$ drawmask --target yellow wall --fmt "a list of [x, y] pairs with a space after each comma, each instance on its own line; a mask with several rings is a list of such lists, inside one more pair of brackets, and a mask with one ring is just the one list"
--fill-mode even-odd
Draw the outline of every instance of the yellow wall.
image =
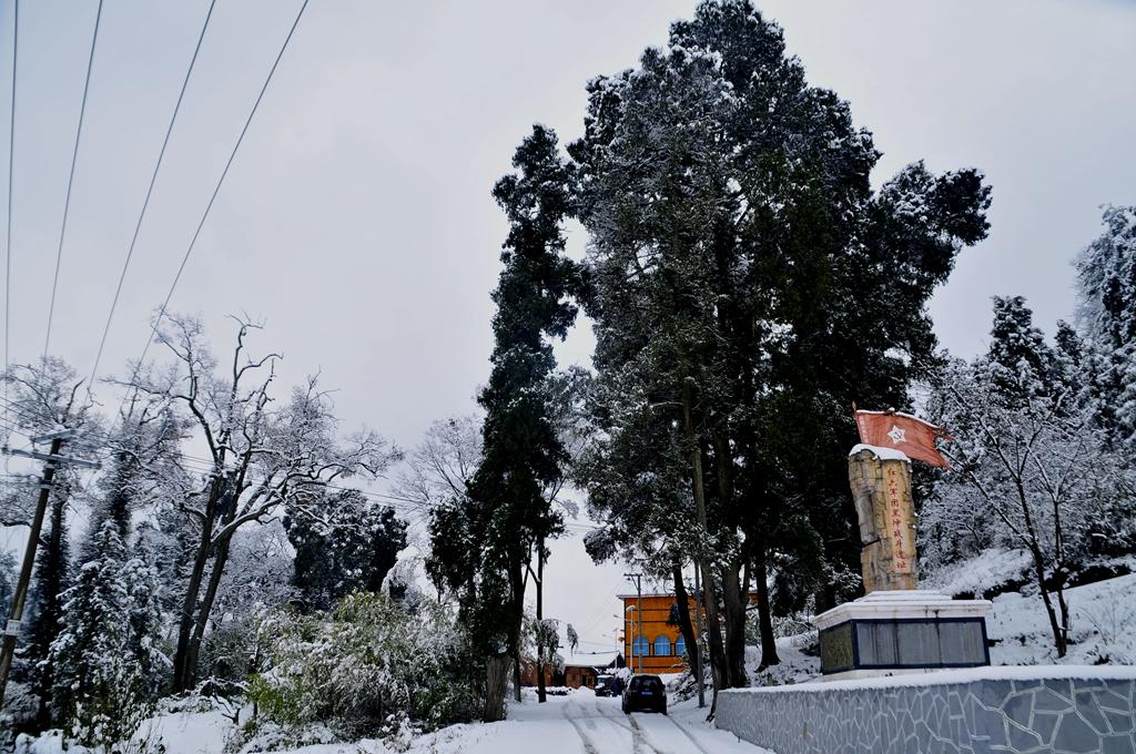
[[[680, 635], [679, 627], [666, 624], [676, 600], [672, 594], [662, 596], [643, 596], [640, 601], [634, 596], [623, 598], [624, 614], [624, 656], [630, 669], [636, 672], [640, 670], [649, 673], [666, 673], [681, 672], [684, 668], [683, 657], [675, 654], [675, 643]], [[641, 629], [641, 634], [648, 640], [650, 653], [644, 655], [641, 659], [633, 654], [632, 641]], [[660, 636], [666, 636], [670, 647], [670, 654], [660, 656], [655, 654], [655, 641]], [[695, 608], [695, 602], [691, 598], [689, 602], [692, 615]], [[641, 611], [641, 626], [636, 619], [637, 609]]]

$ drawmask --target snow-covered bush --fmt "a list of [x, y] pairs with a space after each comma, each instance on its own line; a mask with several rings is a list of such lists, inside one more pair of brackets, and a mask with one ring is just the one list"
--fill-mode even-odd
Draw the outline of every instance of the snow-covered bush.
[[476, 701], [467, 690], [470, 685], [461, 675], [468, 665], [461, 655], [465, 646], [452, 614], [443, 606], [428, 602], [411, 614], [386, 595], [358, 592], [343, 599], [331, 613], [307, 616], [289, 612], [277, 614], [267, 632], [274, 637], [269, 653], [270, 670], [253, 677], [249, 694], [267, 719], [286, 726], [305, 727], [322, 721], [343, 737], [382, 736], [403, 740], [409, 722], [427, 729], [472, 717]]

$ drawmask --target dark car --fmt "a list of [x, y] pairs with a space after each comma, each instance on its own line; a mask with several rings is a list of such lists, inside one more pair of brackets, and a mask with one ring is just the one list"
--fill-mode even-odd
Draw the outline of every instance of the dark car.
[[660, 678], [655, 675], [640, 674], [632, 677], [622, 695], [622, 708], [625, 713], [636, 711], [650, 711], [659, 712], [663, 714], [667, 714], [667, 698], [665, 688]]
[[623, 689], [623, 681], [619, 680], [619, 676], [609, 675], [596, 676], [596, 696], [619, 696]]

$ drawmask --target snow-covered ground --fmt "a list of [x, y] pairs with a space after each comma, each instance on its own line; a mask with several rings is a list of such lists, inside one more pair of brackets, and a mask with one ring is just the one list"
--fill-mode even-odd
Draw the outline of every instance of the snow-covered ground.
[[474, 754], [518, 754], [534, 752], [542, 754], [625, 754], [630, 752], [684, 754], [758, 754], [765, 751], [704, 723], [705, 710], [699, 710], [691, 701], [673, 706], [669, 716], [642, 713], [622, 714], [619, 698], [597, 698], [590, 690], [582, 689], [563, 697], [550, 697], [546, 704], [540, 705], [529, 699], [525, 704], [510, 706], [508, 720], [487, 725], [455, 726], [417, 741], [411, 751]]
[[988, 620], [988, 636], [997, 642], [991, 649], [992, 665], [1071, 664], [1075, 665], [1110, 664], [1136, 664], [1136, 573], [1065, 590], [1069, 606], [1072, 642], [1065, 658], [1057, 658], [1046, 614], [1039, 596], [1012, 592], [995, 597], [992, 617]]
[[[408, 754], [512, 754], [516, 752], [604, 754], [622, 752], [649, 754], [695, 752], [733, 754], [759, 754], [761, 750], [705, 723], [705, 710], [698, 710], [693, 699], [671, 705], [669, 716], [621, 713], [619, 698], [596, 698], [591, 690], [581, 689], [539, 705], [528, 689], [523, 703], [510, 706], [507, 720], [499, 723], [456, 725], [414, 739]], [[1075, 664], [1136, 664], [1136, 573], [1067, 590], [1074, 639], [1066, 658], [1056, 658], [1044, 610], [1038, 596], [1013, 592], [997, 596], [987, 630], [996, 643], [991, 651], [993, 665]], [[226, 744], [237, 733], [231, 714], [216, 710], [167, 712], [145, 723], [139, 737], [154, 746], [161, 744], [167, 754], [222, 754]], [[819, 660], [803, 651], [807, 636], [778, 640], [782, 664], [759, 675], [754, 672], [760, 655], [754, 649], [746, 657], [754, 685], [798, 683], [819, 677]], [[367, 740], [342, 744], [317, 744], [289, 750], [301, 754], [395, 754], [379, 741]], [[40, 737], [27, 754], [59, 754], [62, 750], [58, 738]], [[244, 723], [250, 711], [244, 709], [238, 718]]]
[[[671, 706], [669, 716], [643, 713], [622, 714], [619, 698], [597, 698], [591, 690], [577, 689], [565, 696], [549, 697], [547, 703], [541, 705], [527, 692], [523, 704], [510, 704], [507, 720], [495, 723], [454, 725], [415, 739], [405, 754], [633, 754], [771, 754], [705, 722], [706, 710], [699, 710], [693, 700]], [[235, 730], [232, 720], [218, 711], [187, 711], [160, 715], [143, 726], [139, 738], [145, 740], [150, 751], [164, 750], [168, 754], [221, 754]], [[381, 742], [369, 739], [350, 743], [310, 745], [286, 750], [291, 754], [396, 754]], [[46, 736], [19, 750], [22, 754], [62, 754], [59, 738]]]
[[[1056, 656], [1047, 617], [1040, 599], [1036, 594], [1009, 592], [993, 598], [993, 610], [987, 625], [989, 638], [995, 641], [991, 654], [992, 665], [1035, 665], [1046, 664], [1079, 665], [1109, 664], [1136, 665], [1136, 573], [1065, 590], [1069, 606], [1072, 642], [1064, 659]], [[754, 647], [747, 648], [747, 664], [753, 685], [760, 686], [807, 682], [820, 677], [819, 658], [802, 651], [816, 635], [804, 634], [777, 640], [781, 664], [757, 674], [761, 651]], [[953, 570], [930, 582], [928, 586], [950, 592], [963, 591], [981, 592], [997, 581], [996, 574], [1021, 573], [1020, 552], [991, 551], [976, 559], [972, 568]]]

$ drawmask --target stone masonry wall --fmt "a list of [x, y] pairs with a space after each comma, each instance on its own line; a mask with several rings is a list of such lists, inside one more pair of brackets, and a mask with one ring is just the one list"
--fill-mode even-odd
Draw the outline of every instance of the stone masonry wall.
[[1004, 752], [1011, 754], [1136, 754], [1136, 672], [1120, 671], [1111, 678], [1099, 668], [1085, 668], [1080, 678], [1072, 668], [1028, 678], [1025, 668], [987, 668], [980, 671], [961, 671], [873, 680], [805, 684], [801, 686], [727, 691], [720, 693], [716, 719], [718, 727], [779, 754], [921, 754], [927, 752], [961, 754]]

